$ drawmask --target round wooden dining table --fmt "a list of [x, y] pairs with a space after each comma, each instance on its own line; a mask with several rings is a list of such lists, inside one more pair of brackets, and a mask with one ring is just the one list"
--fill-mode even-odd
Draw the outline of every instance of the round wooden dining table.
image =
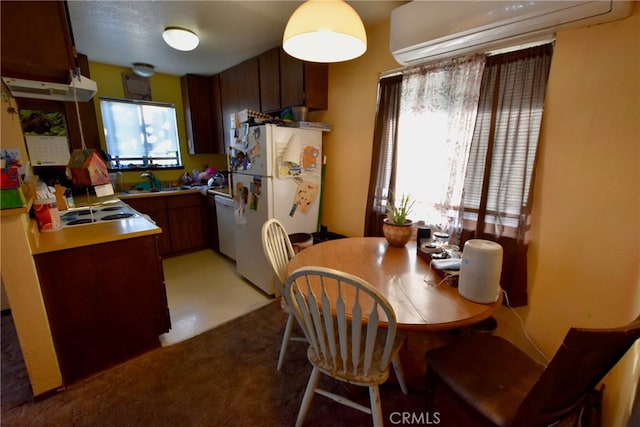
[[331, 268], [352, 274], [365, 280], [378, 289], [390, 302], [396, 313], [398, 329], [418, 331], [442, 331], [465, 327], [489, 318], [502, 302], [502, 293], [498, 294], [495, 302], [488, 304], [481, 304], [466, 299], [459, 294], [457, 287], [451, 285], [452, 281], [441, 272], [431, 269], [428, 262], [417, 255], [415, 240], [404, 247], [391, 247], [384, 238], [368, 237], [356, 237], [331, 240], [313, 245], [301, 251], [290, 260], [287, 270], [288, 275], [303, 267], [318, 266]]

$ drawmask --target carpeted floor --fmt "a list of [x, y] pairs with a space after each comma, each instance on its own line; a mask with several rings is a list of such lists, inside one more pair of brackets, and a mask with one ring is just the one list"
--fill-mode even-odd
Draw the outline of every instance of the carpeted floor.
[[[2, 426], [150, 426], [290, 426], [294, 424], [311, 368], [306, 358], [306, 343], [291, 342], [282, 371], [276, 370], [280, 342], [286, 318], [276, 301], [264, 307], [179, 344], [158, 349], [70, 386], [62, 392], [37, 403], [30, 402], [31, 393], [19, 350], [15, 333], [11, 336], [10, 315], [2, 318]], [[349, 426], [372, 425], [370, 416], [331, 401], [321, 395], [315, 395], [305, 426]], [[388, 425], [400, 424], [389, 420], [392, 413], [424, 414], [424, 395], [414, 389], [407, 395], [402, 394], [397, 384], [391, 381], [380, 387], [383, 412]], [[346, 391], [340, 382], [323, 377], [320, 385], [341, 392]], [[357, 388], [355, 398], [368, 406], [368, 394], [365, 388]]]
[[32, 399], [32, 392], [24, 361], [12, 317], [9, 315], [3, 315], [0, 319], [1, 337], [0, 341], [1, 351], [1, 377], [0, 381], [1, 387], [0, 400], [2, 419], [6, 411], [24, 404], [30, 403]]

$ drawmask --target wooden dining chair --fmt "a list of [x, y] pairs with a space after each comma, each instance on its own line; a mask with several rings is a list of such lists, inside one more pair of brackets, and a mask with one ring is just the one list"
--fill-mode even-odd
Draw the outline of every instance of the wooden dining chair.
[[[313, 367], [303, 398], [295, 426], [302, 426], [315, 392], [337, 402], [372, 415], [374, 426], [383, 426], [379, 387], [388, 378], [390, 365], [393, 365], [402, 393], [408, 394], [398, 354], [402, 341], [396, 330], [396, 318], [393, 308], [383, 295], [369, 283], [353, 275], [323, 267], [306, 267], [297, 270], [288, 277], [285, 286], [285, 294], [289, 299], [295, 316], [309, 343], [307, 355]], [[317, 387], [321, 373], [344, 382], [369, 388], [370, 407], [363, 406], [345, 397]], [[381, 321], [387, 324], [380, 326]]]
[[283, 296], [280, 301], [282, 310], [289, 315], [288, 317], [283, 336], [277, 366], [277, 370], [281, 369], [288, 345], [289, 341], [306, 341], [304, 337], [291, 336], [292, 331], [295, 321], [292, 311], [284, 296], [284, 285], [286, 278], [287, 265], [289, 261], [295, 254], [294, 250], [284, 226], [276, 219], [269, 219], [263, 225], [261, 232], [261, 237], [263, 249], [268, 262], [273, 270], [278, 290]]
[[556, 422], [577, 417], [597, 385], [640, 336], [640, 317], [627, 326], [608, 329], [587, 329], [571, 328], [548, 366], [539, 365], [516, 347], [502, 337], [487, 335], [477, 335], [453, 344], [431, 350], [426, 353], [428, 410], [433, 410], [436, 387], [441, 384], [459, 398], [479, 425], [516, 426], [547, 426]]

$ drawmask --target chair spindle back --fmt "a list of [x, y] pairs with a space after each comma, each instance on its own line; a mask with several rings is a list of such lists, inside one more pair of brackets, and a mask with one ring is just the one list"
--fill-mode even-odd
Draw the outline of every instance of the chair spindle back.
[[295, 254], [291, 243], [287, 233], [282, 224], [277, 219], [269, 219], [263, 224], [261, 236], [263, 248], [265, 255], [275, 274], [278, 284], [278, 288], [281, 294], [284, 295], [284, 284], [286, 280], [286, 275], [287, 265], [289, 261]]
[[[350, 369], [354, 375], [367, 375], [372, 368], [383, 370], [389, 365], [396, 333], [396, 315], [390, 304], [380, 292], [367, 282], [353, 275], [322, 267], [305, 267], [294, 272], [288, 279], [285, 291], [290, 298], [297, 319], [316, 355], [323, 358], [337, 372], [346, 372]], [[379, 359], [373, 354], [381, 349], [382, 353]], [[375, 359], [380, 360], [380, 366], [371, 365]], [[380, 321], [386, 322], [387, 327], [380, 327]], [[352, 304], [345, 303], [352, 300]]]

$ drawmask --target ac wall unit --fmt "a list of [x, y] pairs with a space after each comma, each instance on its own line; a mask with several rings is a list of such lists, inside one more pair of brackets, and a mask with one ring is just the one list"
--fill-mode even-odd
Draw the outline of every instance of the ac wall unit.
[[581, 27], [621, 19], [629, 15], [631, 10], [631, 2], [619, 0], [593, 1], [412, 1], [393, 10], [391, 15], [390, 30], [390, 50], [397, 62], [403, 65], [434, 61], [476, 52], [483, 52], [552, 38], [558, 29]]

